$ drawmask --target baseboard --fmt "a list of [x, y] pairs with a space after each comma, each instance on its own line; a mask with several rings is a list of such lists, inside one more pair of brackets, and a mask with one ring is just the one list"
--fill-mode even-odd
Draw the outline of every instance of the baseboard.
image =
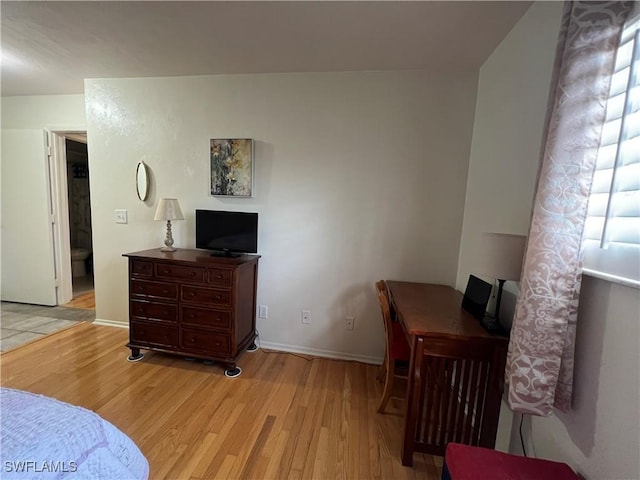
[[110, 320], [100, 319], [96, 318], [92, 323], [98, 325], [108, 326], [113, 327], [129, 329], [129, 324], [127, 323]]
[[[258, 341], [259, 346], [268, 350], [305, 354], [319, 357], [359, 362], [374, 365], [381, 365], [384, 358], [371, 356], [354, 354], [329, 350], [311, 348], [271, 342]], [[128, 323], [119, 322], [111, 320], [99, 319], [95, 319], [92, 323], [99, 325], [129, 329]]]
[[259, 347], [269, 350], [303, 354], [326, 358], [353, 361], [369, 364], [378, 365], [382, 365], [382, 357], [377, 357], [347, 353], [329, 350], [319, 349], [269, 342], [262, 341], [258, 340]]

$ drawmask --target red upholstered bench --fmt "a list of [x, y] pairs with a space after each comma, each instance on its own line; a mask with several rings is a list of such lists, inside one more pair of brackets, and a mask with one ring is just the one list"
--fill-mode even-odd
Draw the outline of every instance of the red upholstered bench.
[[449, 443], [446, 448], [442, 476], [442, 480], [579, 480], [579, 478], [568, 465], [551, 461], [508, 454], [485, 448], [475, 447], [453, 443]]

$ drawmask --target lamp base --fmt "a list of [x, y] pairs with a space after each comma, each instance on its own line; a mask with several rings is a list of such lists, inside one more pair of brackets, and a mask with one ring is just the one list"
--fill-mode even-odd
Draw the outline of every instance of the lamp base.
[[177, 249], [173, 247], [174, 241], [172, 235], [171, 224], [171, 220], [167, 220], [167, 228], [165, 240], [164, 242], [165, 246], [160, 249], [161, 251], [166, 252], [173, 252]]
[[489, 315], [485, 315], [480, 322], [482, 327], [491, 335], [496, 335], [509, 336], [509, 332], [504, 328], [502, 326], [495, 318]]
[[502, 279], [497, 279], [499, 286], [498, 290], [496, 303], [494, 317], [495, 319], [499, 324], [500, 320], [500, 308], [502, 295], [503, 291], [503, 287], [506, 280]]

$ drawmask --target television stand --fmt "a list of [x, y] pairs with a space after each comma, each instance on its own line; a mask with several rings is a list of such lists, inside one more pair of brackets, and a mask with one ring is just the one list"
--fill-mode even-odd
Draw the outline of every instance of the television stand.
[[254, 345], [256, 337], [255, 313], [257, 309], [256, 298], [258, 263], [259, 255], [245, 255], [240, 258], [214, 258], [201, 250], [180, 249], [169, 253], [156, 249], [126, 254], [129, 264], [129, 342], [126, 346], [132, 349], [128, 361], [142, 360], [142, 349], [176, 354], [194, 360], [215, 361], [223, 364], [228, 376], [236, 376], [241, 373], [236, 363], [241, 354]]

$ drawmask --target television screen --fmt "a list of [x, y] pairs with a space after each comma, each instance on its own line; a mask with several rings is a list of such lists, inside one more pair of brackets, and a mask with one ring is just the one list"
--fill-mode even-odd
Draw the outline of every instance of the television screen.
[[237, 212], [204, 210], [196, 210], [196, 248], [212, 250], [219, 253], [229, 254], [236, 253], [257, 253], [258, 218], [258, 213]]

